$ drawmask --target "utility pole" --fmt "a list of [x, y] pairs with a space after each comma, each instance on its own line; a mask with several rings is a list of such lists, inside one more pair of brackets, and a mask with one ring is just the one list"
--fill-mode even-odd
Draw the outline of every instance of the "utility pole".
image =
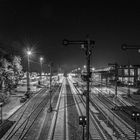
[[42, 84], [42, 67], [43, 61], [43, 57], [40, 57], [40, 69], [41, 67], [40, 74], [40, 81]]
[[118, 65], [119, 64], [115, 63], [115, 95], [117, 98], [117, 87], [118, 75]]
[[117, 97], [117, 87], [118, 75], [118, 64], [116, 63], [112, 64], [107, 64], [110, 66], [114, 66], [115, 70], [115, 97]]
[[95, 41], [89, 39], [89, 38], [86, 40], [76, 40], [72, 41], [64, 39], [63, 41], [63, 45], [67, 45], [65, 46], [72, 44], [77, 45], [75, 44], [80, 45], [81, 45], [82, 49], [84, 49], [86, 57], [86, 68], [87, 72], [86, 79], [87, 85], [86, 83], [87, 88], [86, 101], [86, 118], [87, 116], [86, 122], [87, 120], [86, 125], [87, 123], [86, 128], [86, 140], [89, 140], [89, 96], [90, 88], [89, 90], [90, 80], [90, 75], [91, 77], [90, 68], [90, 59], [92, 52], [93, 45], [95, 44]]
[[30, 56], [32, 53], [29, 49], [27, 52], [27, 93], [25, 94], [27, 97], [28, 99], [30, 95], [29, 91], [30, 93], [30, 73], [29, 75], [30, 71], [29, 73], [30, 69]]
[[128, 86], [127, 84], [128, 88], [128, 97], [130, 97], [130, 65], [128, 65]]
[[30, 61], [29, 63], [30, 59], [29, 61], [29, 55], [27, 55], [27, 92], [31, 91], [30, 90], [30, 84], [29, 73]]
[[50, 87], [49, 91], [50, 95], [50, 105], [48, 111], [51, 112], [52, 112], [51, 97], [52, 99], [52, 67], [53, 63], [51, 62], [49, 66], [50, 68]]
[[[117, 96], [117, 88], [118, 74], [118, 64], [116, 63], [112, 64], [108, 64], [109, 66], [113, 66], [115, 69], [115, 74], [114, 72], [115, 76], [115, 94], [113, 98], [113, 103], [115, 104], [115, 108], [114, 106], [113, 110], [118, 110], [116, 102]], [[113, 115], [113, 135], [115, 135], [115, 123], [114, 112]]]

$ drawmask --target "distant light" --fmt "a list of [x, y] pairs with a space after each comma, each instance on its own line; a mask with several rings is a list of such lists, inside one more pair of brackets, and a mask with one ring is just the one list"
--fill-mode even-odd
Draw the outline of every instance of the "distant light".
[[80, 121], [82, 121], [82, 118], [80, 118]]
[[86, 65], [84, 65], [84, 68], [86, 68]]
[[80, 68], [77, 69], [80, 70]]
[[27, 53], [27, 55], [31, 55], [32, 53], [32, 52], [28, 50]]
[[43, 61], [43, 57], [40, 57], [40, 61]]
[[92, 70], [94, 71], [95, 69], [93, 66]]
[[133, 113], [132, 116], [135, 116], [135, 113]]

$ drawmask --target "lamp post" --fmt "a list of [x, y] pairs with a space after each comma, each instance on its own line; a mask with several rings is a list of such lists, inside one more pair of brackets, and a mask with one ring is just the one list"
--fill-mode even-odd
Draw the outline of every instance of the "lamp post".
[[32, 54], [30, 50], [28, 50], [27, 53], [27, 95], [26, 93], [27, 97], [29, 97], [30, 87], [30, 79], [29, 75], [30, 63], [30, 55]]
[[40, 76], [40, 83], [42, 80], [42, 67], [43, 61], [43, 57], [40, 57], [40, 65], [41, 69]]

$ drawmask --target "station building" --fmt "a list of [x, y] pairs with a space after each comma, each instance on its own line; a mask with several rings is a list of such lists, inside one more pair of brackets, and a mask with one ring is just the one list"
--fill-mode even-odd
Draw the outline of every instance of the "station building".
[[117, 74], [118, 83], [121, 83], [123, 85], [128, 85], [128, 84], [132, 86], [140, 87], [140, 65], [120, 65], [122, 66], [117, 66], [117, 68], [116, 70], [114, 66], [113, 68], [113, 66], [101, 69], [96, 69], [91, 73], [93, 73], [92, 75], [93, 79], [99, 81], [99, 80], [106, 83], [107, 84], [112, 82], [115, 81], [115, 75]]

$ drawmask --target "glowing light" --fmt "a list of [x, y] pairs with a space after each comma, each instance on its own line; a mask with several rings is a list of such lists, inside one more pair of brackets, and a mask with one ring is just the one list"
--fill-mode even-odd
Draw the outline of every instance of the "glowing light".
[[77, 69], [80, 70], [80, 68]]
[[86, 65], [84, 65], [84, 68], [86, 68]]
[[44, 61], [43, 60], [43, 57], [40, 57], [40, 62]]
[[27, 55], [31, 55], [32, 53], [32, 52], [28, 50], [27, 53]]

